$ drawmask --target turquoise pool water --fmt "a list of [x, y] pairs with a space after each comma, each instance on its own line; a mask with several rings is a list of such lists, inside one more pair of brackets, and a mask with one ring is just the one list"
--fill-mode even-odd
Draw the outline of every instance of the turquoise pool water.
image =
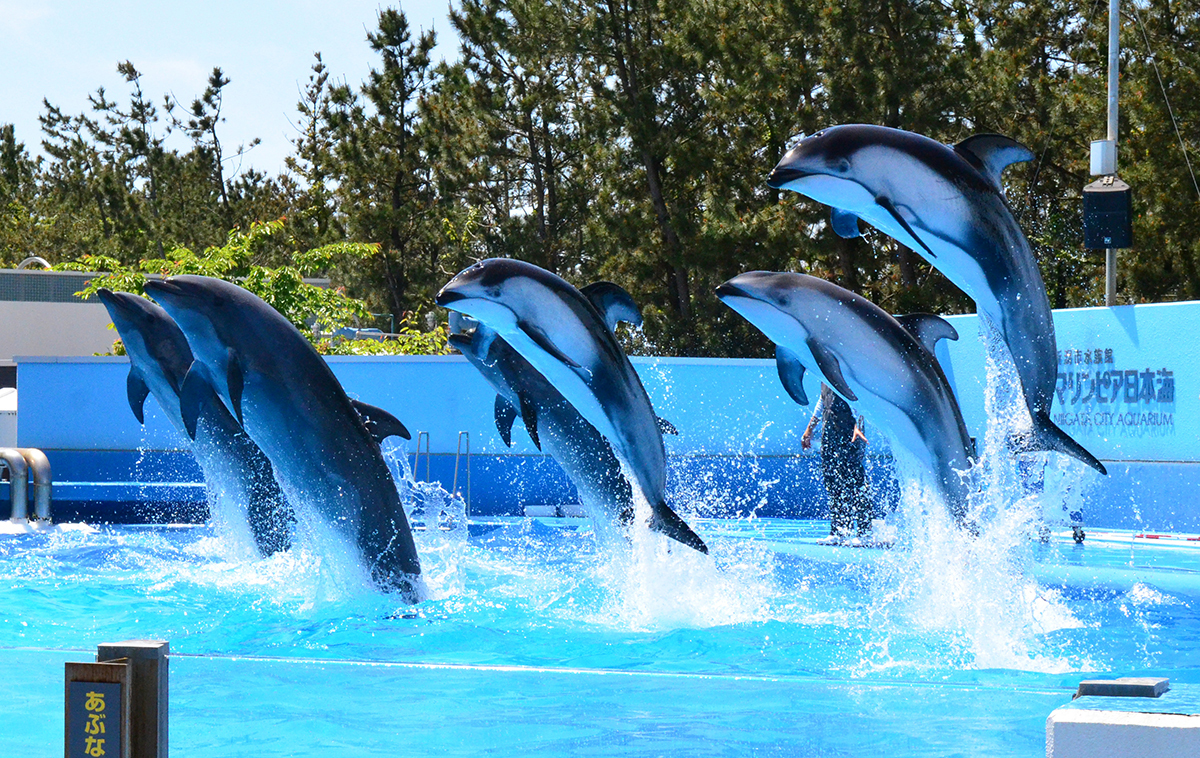
[[1044, 751], [1044, 720], [1086, 676], [1160, 674], [1179, 682], [1200, 682], [1200, 542], [1148, 540], [1127, 532], [1095, 532], [1079, 547], [1063, 532], [1042, 545], [997, 520], [978, 538], [917, 529], [890, 551], [817, 546], [827, 521], [694, 521], [713, 551], [710, 559], [637, 533], [631, 546], [599, 547], [588, 523], [566, 519], [493, 519], [469, 523], [451, 518], [448, 527], [418, 533], [432, 599], [411, 609], [372, 589], [359, 567], [339, 559], [335, 544], [316, 536], [287, 554], [255, 560], [214, 527], [111, 527], [98, 532], [33, 535], [0, 539], [0, 648], [7, 708], [0, 710], [0, 756], [52, 756], [62, 749], [62, 662], [88, 659], [99, 642], [153, 636], [171, 641], [171, 742], [174, 755], [565, 755], [1036, 756]]

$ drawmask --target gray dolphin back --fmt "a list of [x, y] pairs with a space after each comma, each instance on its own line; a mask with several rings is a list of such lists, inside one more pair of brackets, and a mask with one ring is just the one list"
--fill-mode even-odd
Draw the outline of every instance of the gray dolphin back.
[[[245, 508], [248, 524], [259, 551], [266, 556], [289, 548], [294, 515], [275, 477], [269, 460], [236, 422], [215, 393], [210, 392], [200, 401], [200, 437], [193, 441], [192, 449], [212, 496], [245, 501], [236, 504]], [[178, 393], [193, 362], [193, 356], [184, 334], [166, 311], [152, 301], [127, 293], [114, 292], [104, 289], [99, 293], [125, 345], [131, 366], [127, 392], [134, 415], [144, 424], [141, 404], [148, 393], [153, 394], [176, 428], [183, 429]]]
[[210, 383], [222, 398], [239, 406], [246, 430], [270, 459], [276, 474], [293, 504], [320, 513], [332, 526], [354, 542], [375, 581], [382, 589], [398, 591], [408, 603], [424, 599], [420, 564], [414, 539], [398, 492], [375, 436], [390, 433], [402, 434], [403, 424], [364, 405], [363, 409], [370, 417], [370, 429], [324, 360], [291, 323], [261, 299], [237, 285], [207, 277], [183, 276], [147, 284], [147, 289], [173, 315], [187, 337], [198, 362], [184, 382]]
[[[916, 133], [874, 125], [849, 124], [831, 127], [801, 141], [784, 156], [768, 178], [768, 185], [812, 192], [814, 196], [827, 192], [830, 202], [852, 203], [851, 196], [829, 188], [839, 181], [858, 185], [867, 197], [874, 197], [875, 208], [858, 207], [860, 213], [874, 216], [872, 222], [918, 252], [974, 300], [983, 319], [997, 330], [1015, 365], [1035, 431], [1022, 443], [1025, 450], [1052, 450], [1071, 455], [1104, 474], [1104, 465], [1051, 421], [1050, 412], [1057, 375], [1056, 344], [1052, 315], [1039, 268], [1028, 242], [1003, 194], [1001, 174], [1011, 164], [1031, 160], [1034, 154], [1014, 140], [995, 134], [977, 134], [951, 147]], [[957, 194], [952, 202], [928, 202], [936, 193], [911, 192], [910, 175], [928, 177], [944, 191]], [[845, 237], [854, 231], [851, 214], [834, 206], [834, 230]], [[833, 183], [803, 184], [813, 176], [833, 177]]]
[[[458, 324], [459, 331], [452, 335], [452, 342], [497, 391], [497, 424], [506, 444], [510, 444], [510, 428], [518, 407], [532, 439], [539, 438], [579, 490], [583, 501], [601, 503], [611, 524], [627, 527], [634, 518], [633, 491], [609, 442], [570, 403], [552, 384], [501, 337], [484, 324], [463, 328], [461, 320], [453, 320], [452, 328]], [[651, 528], [701, 552], [708, 552], [705, 543], [664, 501], [652, 505]], [[628, 305], [605, 311], [628, 313]]]

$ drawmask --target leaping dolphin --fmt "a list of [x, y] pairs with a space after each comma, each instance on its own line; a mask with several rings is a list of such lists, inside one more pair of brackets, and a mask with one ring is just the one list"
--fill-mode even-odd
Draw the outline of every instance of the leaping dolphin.
[[1050, 412], [1057, 375], [1056, 343], [1050, 306], [1035, 258], [1002, 192], [1001, 175], [1006, 166], [1033, 158], [1028, 150], [1008, 137], [986, 134], [973, 136], [951, 147], [915, 133], [873, 125], [845, 125], [828, 128], [803, 140], [787, 152], [768, 177], [770, 187], [792, 190], [832, 207], [832, 228], [843, 237], [857, 236], [859, 217], [918, 253], [973, 299], [980, 314], [1008, 346], [1034, 427], [1026, 448], [1052, 450], [1073, 456], [1105, 474], [1104, 465], [1051, 421]]
[[[496, 389], [495, 420], [502, 439], [510, 447], [513, 422], [520, 415], [532, 440], [556, 460], [576, 486], [582, 503], [600, 533], [612, 532], [612, 527], [627, 527], [634, 519], [633, 491], [608, 441], [531, 365], [493, 330], [469, 317], [451, 311], [449, 340], [488, 381]], [[640, 326], [641, 314], [624, 289], [610, 283], [598, 282], [581, 290], [605, 318], [610, 329], [623, 319]], [[660, 418], [659, 426], [669, 433], [675, 430]], [[674, 512], [666, 520], [671, 524], [680, 520]]]
[[906, 317], [904, 324], [864, 298], [821, 279], [801, 274], [756, 271], [742, 274], [717, 287], [716, 295], [776, 343], [777, 371], [786, 390], [799, 405], [809, 404], [803, 383], [805, 369], [815, 371], [826, 384], [928, 470], [942, 490], [951, 513], [962, 522], [969, 488], [963, 477], [972, 464], [973, 446], [952, 390], [932, 351], [938, 339], [958, 337], [952, 325], [936, 316], [922, 314]]
[[339, 531], [355, 541], [376, 582], [385, 589], [399, 591], [409, 603], [424, 599], [420, 565], [414, 540], [394, 482], [381, 453], [379, 442], [388, 435], [410, 436], [401, 423], [385, 411], [348, 398], [332, 371], [294, 326], [260, 298], [234, 284], [202, 276], [181, 276], [147, 283], [145, 288], [171, 314], [186, 336], [196, 359], [183, 381], [180, 393], [181, 415], [189, 433], [195, 433], [199, 397], [214, 388], [271, 461], [290, 502], [318, 509]]
[[589, 299], [563, 279], [534, 265], [513, 259], [487, 259], [459, 273], [437, 294], [437, 304], [471, 317], [493, 330], [537, 371], [609, 444], [634, 484], [646, 498], [652, 510], [649, 526], [705, 554], [706, 544], [665, 503], [665, 451], [657, 419], [643, 385], [603, 317]]
[[[199, 400], [199, 416], [192, 451], [203, 473], [214, 506], [223, 498], [246, 509], [250, 529], [261, 554], [267, 555], [290, 548], [290, 525], [295, 519], [276, 480], [269, 460], [232, 417], [215, 393], [210, 391]], [[108, 312], [123, 342], [131, 364], [127, 380], [127, 395], [130, 406], [139, 423], [144, 423], [144, 402], [149, 393], [153, 395], [173, 425], [182, 433], [186, 433], [180, 409], [179, 391], [194, 358], [183, 333], [163, 308], [144, 298], [103, 288], [97, 293]]]

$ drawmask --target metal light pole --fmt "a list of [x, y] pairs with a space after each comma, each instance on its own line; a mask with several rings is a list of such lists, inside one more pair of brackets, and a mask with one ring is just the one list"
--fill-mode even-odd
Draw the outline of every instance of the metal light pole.
[[[1107, 139], [1112, 144], [1112, 162], [1111, 173], [1116, 174], [1116, 144], [1118, 137], [1118, 90], [1119, 68], [1119, 0], [1109, 0], [1109, 38], [1108, 71]], [[1117, 248], [1107, 248], [1105, 270], [1106, 279], [1105, 304], [1110, 307], [1116, 306]]]

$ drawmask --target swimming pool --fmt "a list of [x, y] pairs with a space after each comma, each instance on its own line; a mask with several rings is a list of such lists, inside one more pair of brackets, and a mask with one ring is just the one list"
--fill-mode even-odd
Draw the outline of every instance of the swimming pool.
[[829, 522], [773, 519], [695, 521], [712, 550], [711, 560], [637, 532], [629, 549], [600, 549], [587, 522], [568, 519], [489, 518], [417, 533], [433, 599], [411, 609], [374, 590], [357, 566], [343, 564], [316, 539], [270, 559], [251, 559], [211, 526], [112, 526], [95, 532], [31, 535], [0, 541], [0, 654], [7, 672], [0, 755], [57, 756], [61, 738], [62, 661], [88, 659], [99, 642], [151, 636], [171, 641], [171, 741], [176, 755], [486, 755], [490, 754], [918, 756], [1041, 755], [1046, 717], [1090, 674], [1160, 674], [1178, 682], [1200, 682], [1199, 552], [1195, 542], [1143, 539], [1130, 532], [1095, 533], [1080, 547], [1063, 531], [1046, 544], [1006, 538], [999, 522], [977, 540], [952, 538], [938, 549], [905, 541], [888, 551], [817, 546]]

